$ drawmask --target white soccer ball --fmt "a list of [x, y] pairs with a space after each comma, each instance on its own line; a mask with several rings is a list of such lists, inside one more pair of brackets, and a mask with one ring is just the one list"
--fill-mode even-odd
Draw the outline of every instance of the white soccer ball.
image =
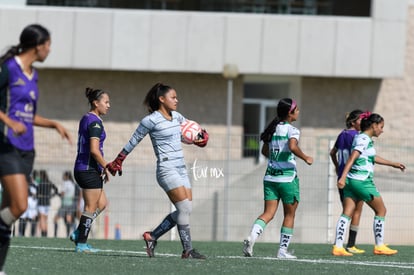
[[196, 122], [191, 120], [187, 120], [181, 124], [181, 141], [186, 144], [193, 144], [193, 142], [199, 138], [199, 135], [202, 130], [201, 126]]

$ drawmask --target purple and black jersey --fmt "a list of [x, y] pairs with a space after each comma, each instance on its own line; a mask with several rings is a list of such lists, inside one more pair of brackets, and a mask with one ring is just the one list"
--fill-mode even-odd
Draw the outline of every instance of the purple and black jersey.
[[29, 151], [34, 149], [34, 143], [33, 120], [36, 113], [39, 93], [37, 85], [38, 77], [37, 73], [34, 68], [31, 76], [24, 74], [22, 69], [18, 62], [17, 56], [4, 61], [0, 73], [3, 76], [7, 75], [7, 85], [0, 87], [0, 110], [4, 112], [9, 118], [22, 123], [26, 126], [27, 130], [24, 134], [17, 136], [13, 133], [12, 129], [8, 128], [3, 122], [0, 122], [0, 141], [4, 143], [9, 143], [21, 150]]
[[103, 157], [103, 145], [106, 135], [101, 118], [96, 115], [92, 113], [86, 113], [82, 118], [79, 124], [78, 137], [78, 142], [77, 155], [74, 168], [75, 171], [91, 171], [95, 170], [101, 173], [102, 169], [101, 165], [95, 160], [91, 154], [90, 145], [90, 139], [93, 138], [99, 139], [99, 149]]
[[345, 129], [339, 134], [335, 143], [335, 148], [337, 149], [338, 161], [338, 179], [341, 176], [344, 169], [346, 163], [351, 153], [352, 144], [355, 136], [358, 134], [358, 130], [351, 130]]

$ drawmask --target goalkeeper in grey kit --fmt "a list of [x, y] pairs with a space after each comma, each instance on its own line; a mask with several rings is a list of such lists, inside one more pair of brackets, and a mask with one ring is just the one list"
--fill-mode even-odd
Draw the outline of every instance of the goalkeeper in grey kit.
[[[148, 107], [149, 114], [143, 118], [127, 144], [124, 147], [115, 160], [107, 165], [109, 171], [113, 176], [117, 173], [122, 176], [122, 163], [126, 157], [141, 141], [149, 133], [157, 160], [157, 167], [156, 174], [158, 183], [168, 196], [170, 200], [176, 207], [176, 211], [168, 214], [160, 224], [152, 231], [145, 232], [143, 236], [146, 246], [146, 250], [149, 257], [153, 257], [157, 241], [160, 237], [176, 226], [183, 246], [182, 258], [206, 259], [206, 257], [194, 249], [193, 250], [190, 231], [190, 216], [192, 209], [192, 193], [191, 186], [185, 164], [181, 141], [181, 134], [180, 125], [187, 120], [183, 115], [176, 111], [178, 102], [176, 90], [161, 83], [156, 83], [149, 91], [144, 100], [144, 105]], [[208, 133], [203, 129], [200, 134], [201, 138], [194, 141], [194, 144], [200, 147], [206, 146], [208, 139]]]

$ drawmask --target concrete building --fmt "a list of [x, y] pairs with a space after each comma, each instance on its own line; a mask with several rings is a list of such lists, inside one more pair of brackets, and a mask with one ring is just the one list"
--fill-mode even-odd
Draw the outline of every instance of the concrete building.
[[[302, 132], [301, 148], [315, 157], [315, 165], [308, 167], [299, 166], [302, 185], [302, 201], [297, 214], [295, 242], [332, 242], [332, 231], [340, 210], [328, 157], [330, 143], [344, 126], [345, 114], [356, 107], [380, 113], [386, 119], [386, 130], [378, 142], [384, 149], [384, 158], [399, 158], [408, 166], [413, 163], [411, 137], [414, 133], [410, 125], [413, 118], [411, 107], [414, 103], [413, 57], [414, 53], [414, 0], [372, 0], [370, 16], [330, 16], [251, 13], [116, 9], [67, 7], [27, 6], [17, 1], [0, 1], [0, 50], [15, 44], [24, 25], [37, 22], [47, 27], [52, 33], [52, 52], [44, 64], [38, 64], [40, 93], [39, 114], [61, 120], [76, 137], [78, 119], [89, 109], [83, 92], [86, 87], [102, 88], [111, 92], [111, 111], [104, 120], [108, 136], [104, 149], [108, 160], [112, 159], [127, 141], [146, 111], [142, 104], [145, 94], [158, 80], [176, 88], [180, 101], [179, 112], [207, 127], [211, 138], [209, 146], [204, 149], [185, 147], [195, 193], [193, 223], [194, 240], [242, 240], [248, 232], [254, 219], [262, 210], [262, 179], [265, 163], [258, 155], [258, 135], [273, 116], [278, 98], [295, 97], [302, 112], [297, 124]], [[155, 182], [153, 153], [149, 141], [145, 140], [126, 161], [125, 176], [113, 179], [106, 187], [111, 201], [109, 209], [109, 233], [99, 227], [96, 237], [112, 237], [113, 224], [121, 224], [127, 238], [139, 238], [141, 233], [160, 221], [170, 208], [165, 196]], [[387, 179], [389, 170], [378, 168], [378, 183], [391, 181], [394, 187], [384, 190], [384, 197], [389, 194], [389, 225], [386, 233], [390, 243], [414, 244], [414, 238], [409, 230], [414, 224], [408, 220], [414, 206], [407, 195], [414, 190], [409, 184], [411, 171], [400, 177], [394, 170]], [[37, 133], [37, 166], [56, 172], [56, 180], [60, 179], [61, 172], [72, 166], [77, 147], [64, 144], [47, 130], [40, 129]], [[363, 218], [361, 242], [372, 243], [372, 214], [367, 206]], [[262, 237], [263, 241], [279, 241], [280, 214]], [[232, 82], [222, 76], [225, 64], [237, 65], [238, 75]], [[231, 89], [231, 128], [228, 124], [229, 114], [228, 94]], [[407, 208], [407, 215], [397, 211]]]

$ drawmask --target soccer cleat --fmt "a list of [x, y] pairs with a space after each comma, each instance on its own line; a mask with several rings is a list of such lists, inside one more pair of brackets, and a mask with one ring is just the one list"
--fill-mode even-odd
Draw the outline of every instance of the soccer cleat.
[[77, 246], [79, 233], [78, 229], [75, 230], [71, 233], [69, 237], [71, 241], [75, 243]]
[[375, 245], [374, 250], [374, 254], [377, 255], [393, 255], [398, 253], [398, 250], [395, 250], [388, 247], [388, 246], [384, 244], [382, 245], [378, 245], [380, 246]]
[[151, 234], [152, 233], [148, 231], [143, 234], [143, 238], [146, 244], [146, 251], [148, 256], [150, 257], [154, 257], [154, 251], [157, 244], [157, 242], [156, 240], [152, 238]]
[[353, 254], [346, 251], [345, 248], [341, 247], [336, 247], [338, 246], [334, 245], [332, 251], [332, 255], [337, 256], [353, 256]]
[[277, 256], [278, 259], [296, 259], [297, 257], [293, 255], [293, 254], [289, 252], [285, 249], [279, 249]]
[[245, 257], [252, 257], [253, 255], [253, 246], [251, 245], [250, 238], [248, 238], [244, 240], [243, 245], [243, 253]]
[[201, 254], [197, 251], [194, 249], [193, 249], [189, 251], [183, 251], [182, 256], [181, 258], [184, 259], [206, 259], [207, 257]]
[[365, 250], [357, 248], [356, 246], [351, 246], [353, 247], [347, 247], [346, 250], [351, 253], [354, 254], [361, 254], [365, 253]]
[[76, 245], [75, 252], [86, 253], [95, 253], [100, 251], [99, 249], [93, 248], [88, 244], [86, 243], [79, 243]]

